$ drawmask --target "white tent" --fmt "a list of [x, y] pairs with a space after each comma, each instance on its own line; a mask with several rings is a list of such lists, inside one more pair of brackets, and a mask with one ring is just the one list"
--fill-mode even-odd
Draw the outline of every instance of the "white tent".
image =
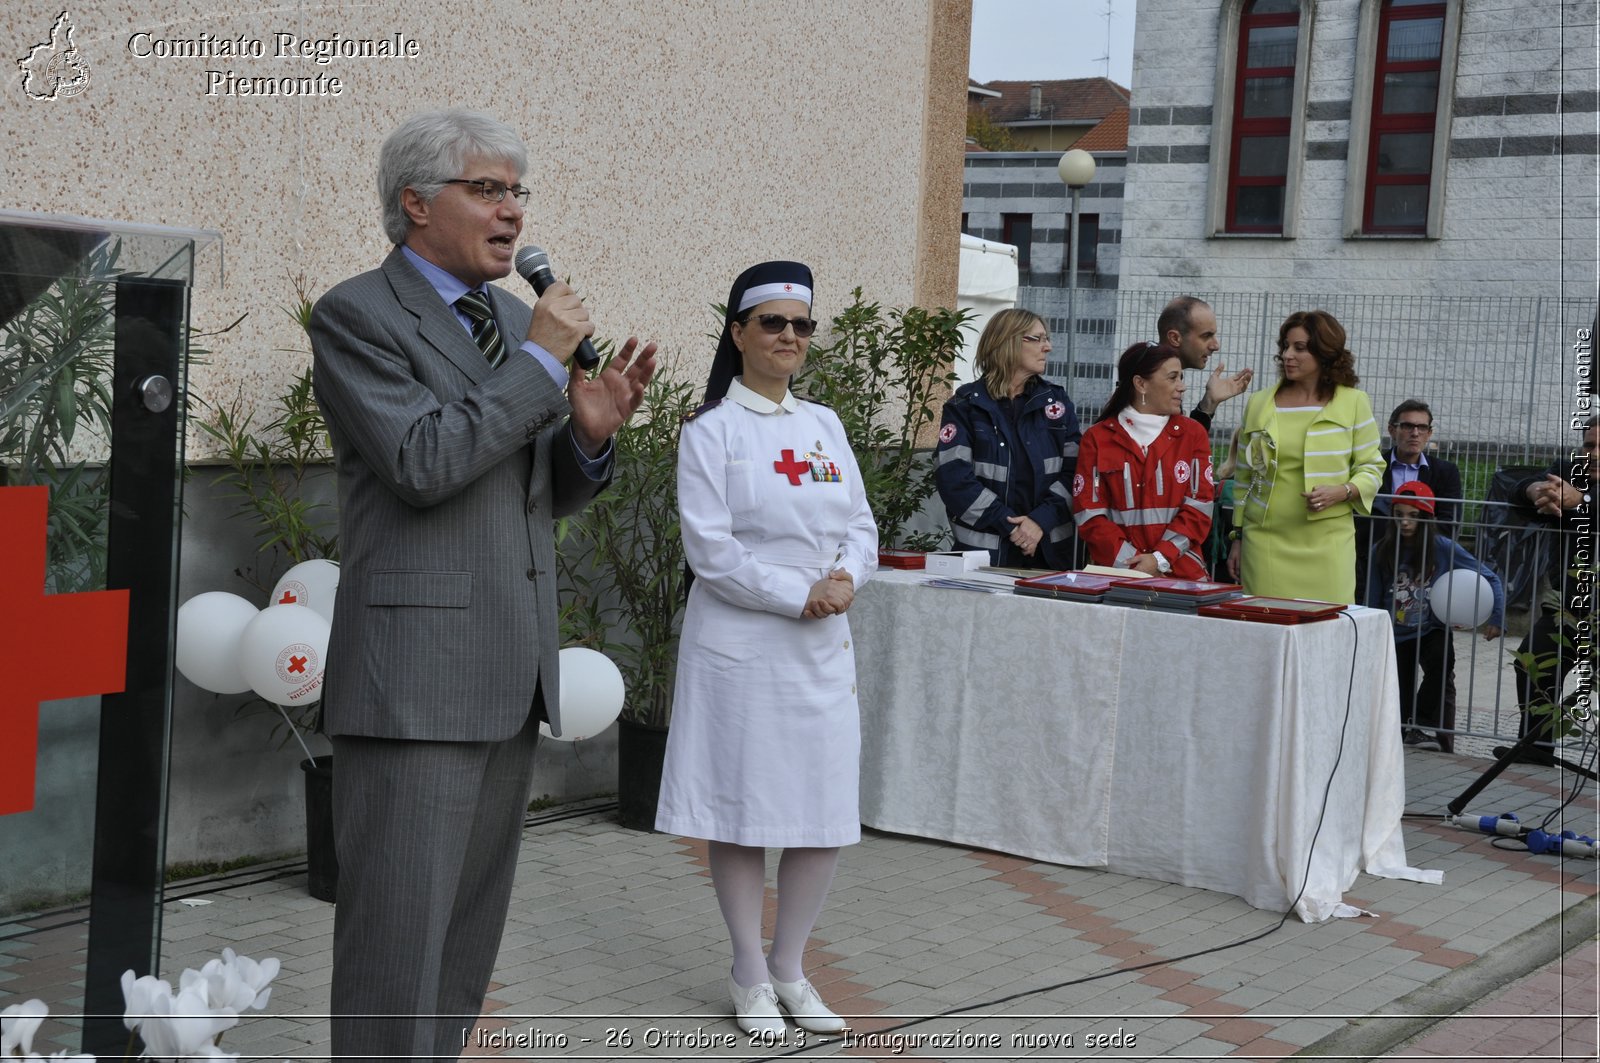
[[958, 282], [957, 308], [975, 311], [963, 349], [956, 362], [957, 386], [976, 379], [975, 358], [978, 339], [990, 317], [1000, 310], [1015, 307], [1018, 291], [1017, 248], [1012, 245], [988, 241], [963, 233], [961, 237]]

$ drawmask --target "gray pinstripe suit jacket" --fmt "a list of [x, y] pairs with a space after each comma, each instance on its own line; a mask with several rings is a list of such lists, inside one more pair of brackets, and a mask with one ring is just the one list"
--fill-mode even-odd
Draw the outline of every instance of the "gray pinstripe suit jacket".
[[[380, 267], [335, 286], [316, 303], [311, 319], [315, 393], [329, 426], [337, 470], [342, 565], [324, 688], [325, 727], [329, 734], [450, 741], [503, 740], [522, 729], [541, 676], [552, 730], [559, 735], [558, 632], [553, 520], [578, 510], [604, 486], [584, 475], [563, 420], [570, 409], [564, 393], [534, 358], [513, 354], [497, 371], [491, 369], [461, 324], [421, 274], [395, 249]], [[493, 296], [499, 332], [514, 346], [526, 333], [532, 309], [498, 289]]]

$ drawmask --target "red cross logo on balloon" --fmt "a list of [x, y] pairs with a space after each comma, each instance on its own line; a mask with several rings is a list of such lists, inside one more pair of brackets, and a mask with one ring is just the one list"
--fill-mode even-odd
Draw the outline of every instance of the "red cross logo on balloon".
[[7, 658], [23, 665], [8, 670], [7, 682], [0, 689], [0, 815], [31, 810], [34, 806], [41, 703], [58, 699], [123, 691], [126, 684], [127, 590], [45, 595], [48, 487], [0, 487], [0, 645], [6, 646]]

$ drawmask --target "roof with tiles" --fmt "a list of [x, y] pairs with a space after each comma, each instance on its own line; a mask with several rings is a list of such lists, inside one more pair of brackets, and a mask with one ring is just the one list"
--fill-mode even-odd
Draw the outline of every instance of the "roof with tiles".
[[[1099, 122], [1117, 108], [1126, 108], [1130, 100], [1130, 91], [1107, 77], [1036, 81], [989, 81], [982, 87], [1000, 92], [1000, 98], [986, 100], [983, 105], [994, 121], [1002, 123], [1049, 121], [1085, 124]], [[1031, 96], [1034, 85], [1040, 87], [1040, 105], [1036, 114], [1031, 112]]]
[[1073, 147], [1092, 152], [1126, 152], [1128, 144], [1129, 108], [1124, 106], [1112, 111], [1098, 124], [1073, 143]]

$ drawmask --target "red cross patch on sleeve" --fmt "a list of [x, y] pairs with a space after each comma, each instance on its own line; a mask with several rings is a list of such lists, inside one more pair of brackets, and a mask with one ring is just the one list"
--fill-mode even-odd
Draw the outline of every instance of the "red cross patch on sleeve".
[[957, 430], [954, 423], [948, 423], [943, 425], [940, 431], [939, 436], [940, 441], [947, 444], [953, 441], [957, 434]]
[[1063, 417], [1066, 411], [1066, 407], [1058, 401], [1053, 401], [1044, 408], [1044, 413], [1047, 418], [1053, 420], [1057, 420]]

